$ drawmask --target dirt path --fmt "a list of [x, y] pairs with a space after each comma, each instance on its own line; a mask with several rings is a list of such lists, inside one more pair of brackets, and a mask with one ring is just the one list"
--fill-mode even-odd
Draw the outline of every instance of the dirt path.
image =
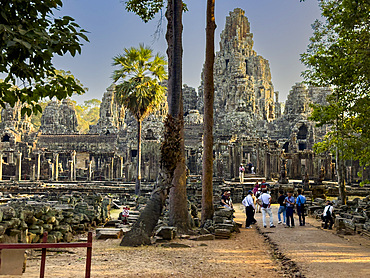
[[[176, 241], [191, 246], [191, 248], [174, 248], [154, 247], [126, 248], [119, 246], [119, 240], [93, 241], [92, 270], [92, 277], [214, 277], [267, 277], [271, 278], [282, 277], [276, 262], [272, 258], [270, 251], [262, 236], [253, 229], [247, 230], [243, 228], [240, 234], [234, 234], [230, 240], [199, 241], [181, 240]], [[57, 253], [48, 253], [46, 264], [46, 277], [84, 277], [86, 250], [74, 249], [75, 254]], [[34, 257], [28, 260], [26, 271], [22, 277], [39, 277], [39, 257]], [[244, 221], [244, 213], [236, 213], [237, 220]]]
[[370, 240], [363, 237], [357, 236], [340, 237], [331, 231], [320, 229], [320, 222], [311, 218], [306, 218], [308, 223], [304, 226], [299, 226], [299, 220], [295, 219], [296, 228], [286, 228], [282, 225], [277, 225], [277, 212], [278, 206], [274, 204], [273, 209], [274, 223], [277, 227], [273, 229], [262, 227], [262, 217], [261, 213], [256, 214], [257, 223], [261, 231], [273, 241], [284, 254], [295, 262], [302, 270], [302, 274], [306, 277], [344, 278], [353, 277], [370, 277]]

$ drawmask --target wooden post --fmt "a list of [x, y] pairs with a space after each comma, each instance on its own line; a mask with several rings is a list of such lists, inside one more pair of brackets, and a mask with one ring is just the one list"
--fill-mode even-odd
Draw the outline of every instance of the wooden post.
[[92, 233], [91, 230], [88, 234], [88, 241], [89, 247], [87, 247], [87, 251], [86, 264], [85, 278], [90, 278], [91, 272], [91, 267], [92, 249]]
[[[42, 253], [40, 269], [40, 278], [44, 278], [45, 271], [46, 255], [46, 248], [42, 248]], [[42, 242], [45, 243], [47, 242], [48, 233], [44, 231], [43, 238]]]

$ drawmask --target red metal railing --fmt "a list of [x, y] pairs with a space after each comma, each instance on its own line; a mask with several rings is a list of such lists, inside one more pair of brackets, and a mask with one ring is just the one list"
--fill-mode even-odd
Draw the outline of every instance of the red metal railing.
[[80, 247], [87, 248], [86, 267], [85, 274], [85, 278], [90, 278], [91, 270], [92, 245], [92, 232], [88, 232], [88, 239], [86, 243], [46, 243], [47, 239], [47, 231], [43, 235], [43, 243], [24, 244], [22, 243], [16, 244], [18, 243], [8, 244], [0, 244], [0, 250], [5, 249], [37, 249], [42, 248], [42, 253], [40, 269], [40, 278], [44, 278], [45, 271], [46, 253], [47, 248], [78, 248]]

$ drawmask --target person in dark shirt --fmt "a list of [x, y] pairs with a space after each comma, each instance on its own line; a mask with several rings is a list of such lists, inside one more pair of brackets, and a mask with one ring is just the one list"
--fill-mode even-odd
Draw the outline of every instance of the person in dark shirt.
[[233, 207], [232, 202], [230, 197], [231, 193], [230, 191], [225, 191], [223, 195], [222, 194], [220, 202], [223, 207], [228, 208], [232, 209]]
[[278, 199], [279, 206], [280, 204], [278, 211], [278, 224], [280, 224], [282, 223], [281, 218], [281, 212], [283, 215], [283, 223], [285, 226], [286, 220], [286, 206], [285, 201], [284, 203], [286, 197], [283, 190], [280, 190], [279, 193], [280, 195]]

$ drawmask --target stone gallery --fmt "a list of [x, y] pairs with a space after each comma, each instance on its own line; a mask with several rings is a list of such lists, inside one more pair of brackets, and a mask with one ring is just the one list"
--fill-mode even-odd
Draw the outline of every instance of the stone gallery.
[[[216, 54], [214, 73], [215, 84], [214, 127], [214, 179], [238, 181], [240, 164], [251, 164], [258, 176], [263, 176], [269, 179], [283, 176], [285, 183], [287, 176], [291, 179], [318, 179], [336, 180], [335, 165], [330, 154], [317, 155], [312, 150], [314, 144], [322, 140], [329, 127], [316, 127], [314, 122], [309, 120], [311, 103], [323, 104], [330, 90], [326, 88], [307, 87], [299, 82], [293, 85], [285, 104], [279, 101], [279, 92], [275, 91], [272, 83], [269, 62], [253, 49], [253, 35], [250, 31], [250, 24], [242, 9], [236, 9], [227, 17], [225, 27], [221, 34], [220, 49]], [[40, 129], [35, 130], [27, 116], [21, 116], [20, 105], [3, 109], [1, 113], [0, 134], [0, 180], [61, 181], [122, 181], [129, 182], [135, 180], [137, 152], [136, 139], [136, 123], [132, 116], [117, 103], [115, 96], [115, 88], [112, 84], [104, 94], [100, 109], [100, 117], [96, 125], [91, 125], [88, 134], [79, 134], [77, 127], [77, 119], [75, 110], [71, 100], [51, 101], [42, 114]], [[203, 82], [197, 90], [184, 84], [183, 88], [186, 154], [188, 173], [193, 176], [201, 175], [202, 166], [203, 96]], [[159, 168], [160, 153], [159, 149], [162, 138], [163, 120], [166, 113], [166, 105], [143, 122], [142, 161], [142, 180], [150, 182], [156, 180]], [[347, 168], [347, 181], [360, 180], [357, 174], [361, 169], [357, 162], [351, 161]]]

